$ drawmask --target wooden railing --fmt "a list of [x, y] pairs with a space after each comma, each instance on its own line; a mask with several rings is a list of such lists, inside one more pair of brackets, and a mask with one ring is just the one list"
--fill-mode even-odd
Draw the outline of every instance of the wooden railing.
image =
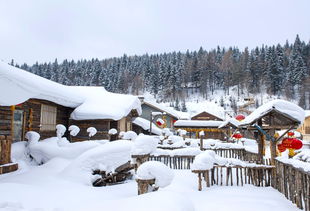
[[150, 156], [148, 160], [151, 161], [157, 161], [162, 162], [169, 167], [173, 169], [190, 169], [190, 166], [193, 161], [195, 156], [173, 156], [173, 157], [165, 155], [160, 155], [162, 156]]
[[[257, 163], [262, 164], [269, 165], [270, 161], [266, 159], [261, 163], [257, 154], [255, 153], [249, 152], [243, 149], [230, 149], [227, 148], [223, 149], [207, 149], [209, 150], [213, 150], [218, 155], [225, 158], [234, 158], [238, 159], [252, 163]], [[186, 155], [172, 156], [165, 155], [153, 156], [152, 155], [147, 159], [149, 160], [162, 162], [168, 166], [173, 169], [190, 169], [190, 164], [194, 162], [193, 161], [195, 156]]]
[[253, 166], [249, 167], [237, 166], [222, 166], [216, 165], [210, 170], [193, 170], [192, 172], [198, 174], [198, 190], [201, 191], [202, 189], [202, 177], [206, 183], [206, 187], [209, 187], [213, 185], [217, 185], [224, 186], [222, 185], [231, 186], [235, 185], [239, 186], [243, 186], [245, 184], [250, 184], [261, 187], [266, 187], [271, 185], [272, 181], [272, 171], [274, 168], [274, 166]]
[[285, 197], [297, 205], [297, 207], [306, 211], [310, 211], [310, 172], [307, 172], [302, 169], [293, 166], [282, 162], [275, 159], [275, 164], [276, 168], [275, 173], [275, 180], [273, 186], [277, 190], [285, 195]]

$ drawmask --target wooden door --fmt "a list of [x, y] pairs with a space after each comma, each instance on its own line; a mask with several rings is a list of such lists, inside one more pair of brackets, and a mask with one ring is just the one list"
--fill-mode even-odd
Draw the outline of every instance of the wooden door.
[[21, 110], [16, 110], [14, 111], [13, 126], [13, 140], [14, 142], [21, 141], [22, 141], [23, 124], [23, 111]]

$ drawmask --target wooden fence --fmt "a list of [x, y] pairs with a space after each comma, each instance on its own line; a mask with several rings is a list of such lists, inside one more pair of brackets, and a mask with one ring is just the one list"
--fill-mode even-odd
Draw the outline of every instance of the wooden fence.
[[275, 173], [275, 180], [273, 186], [276, 189], [280, 192], [285, 195], [285, 197], [297, 205], [297, 207], [306, 211], [310, 211], [310, 172], [307, 172], [302, 169], [291, 166], [293, 165], [288, 164], [275, 160], [275, 164], [276, 168]]
[[172, 169], [190, 169], [190, 166], [193, 162], [195, 156], [173, 156], [173, 157], [166, 155], [162, 155], [160, 156], [150, 156], [148, 160], [151, 161], [157, 161], [162, 162], [166, 165]]
[[[244, 149], [230, 149], [226, 148], [224, 149], [204, 149], [207, 150], [213, 150], [218, 155], [225, 158], [234, 158], [238, 159], [252, 163], [256, 163], [268, 165], [270, 164], [270, 161], [266, 158], [262, 163], [259, 159], [258, 155], [255, 153], [249, 152]], [[157, 156], [151, 156], [147, 159], [150, 161], [158, 161], [162, 162], [168, 166], [173, 169], [190, 169], [190, 164], [194, 162], [193, 161], [195, 156], [185, 155], [172, 156], [166, 155], [161, 155]]]
[[272, 170], [275, 168], [272, 166], [253, 166], [249, 167], [235, 166], [222, 166], [216, 165], [210, 170], [193, 170], [192, 172], [198, 174], [198, 191], [202, 190], [202, 176], [206, 184], [206, 187], [209, 187], [213, 185], [217, 185], [224, 186], [222, 185], [231, 186], [235, 185], [239, 186], [243, 186], [245, 184], [250, 184], [261, 187], [266, 187], [271, 185], [272, 181]]

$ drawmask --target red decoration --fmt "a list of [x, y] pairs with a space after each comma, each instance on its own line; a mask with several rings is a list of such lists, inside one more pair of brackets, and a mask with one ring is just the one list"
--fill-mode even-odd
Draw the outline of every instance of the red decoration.
[[234, 118], [239, 121], [241, 121], [245, 119], [245, 116], [241, 114], [238, 115]]
[[293, 139], [291, 144], [292, 146], [292, 148], [297, 150], [302, 148], [303, 144], [301, 140], [294, 138]]
[[286, 134], [290, 137], [294, 136], [294, 132], [292, 131], [291, 131]]
[[235, 135], [234, 133], [232, 137], [238, 139], [242, 138], [243, 136], [239, 133], [235, 133]]
[[162, 125], [161, 121], [156, 121], [156, 123], [158, 126], [162, 126]]
[[278, 146], [277, 144], [278, 149], [280, 152], [284, 152], [286, 149], [286, 148], [283, 144], [279, 144]]
[[282, 145], [286, 148], [289, 148], [297, 150], [298, 149], [302, 148], [303, 144], [302, 141], [296, 138], [286, 138], [282, 141]]

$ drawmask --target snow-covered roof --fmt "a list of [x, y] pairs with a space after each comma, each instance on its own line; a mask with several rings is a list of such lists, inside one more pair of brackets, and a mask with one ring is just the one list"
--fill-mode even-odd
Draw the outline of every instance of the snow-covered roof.
[[222, 113], [218, 110], [200, 110], [200, 111], [195, 113], [191, 115], [191, 119], [192, 118], [200, 114], [206, 112], [204, 113], [209, 113], [209, 114], [214, 116], [219, 119], [223, 120], [225, 119], [223, 113]]
[[9, 90], [0, 92], [0, 105], [7, 106], [19, 104], [24, 102], [31, 98], [47, 100], [63, 106], [75, 108], [70, 118], [77, 120], [96, 119], [109, 119], [118, 120], [128, 115], [132, 110], [136, 110], [140, 114], [142, 113], [141, 104], [138, 98], [134, 96], [111, 93], [107, 91], [102, 87], [84, 87], [66, 86], [49, 80], [31, 73], [9, 65], [3, 62], [0, 62], [0, 90]]
[[295, 104], [287, 101], [278, 99], [279, 100], [274, 100], [262, 105], [255, 110], [248, 116], [244, 119], [240, 125], [240, 126], [245, 125], [253, 124], [255, 122], [259, 119], [263, 117], [267, 114], [272, 111], [275, 111], [295, 121], [300, 124], [304, 121], [305, 117], [305, 112], [302, 108]]
[[96, 119], [109, 119], [118, 120], [122, 118], [127, 116], [132, 110], [136, 110], [140, 115], [142, 112], [140, 100], [136, 96], [112, 93], [107, 91], [102, 87], [81, 87], [75, 86], [77, 87], [70, 87], [83, 96], [85, 96], [84, 102], [73, 111], [70, 118], [77, 120]]
[[227, 120], [222, 123], [219, 127], [220, 128], [227, 127], [225, 126], [231, 125], [237, 128], [237, 127], [242, 123], [234, 118], [231, 118]]
[[310, 110], [305, 110], [305, 118], [310, 117]]
[[222, 121], [217, 121], [209, 120], [211, 121], [194, 120], [177, 120], [174, 124], [175, 127], [218, 127], [224, 122]]
[[181, 118], [179, 112], [169, 107], [163, 106], [165, 105], [158, 104], [158, 103], [146, 100], [143, 100], [142, 104], [145, 104], [155, 108], [161, 111], [161, 112], [165, 112], [169, 115], [175, 117], [176, 119], [180, 119]]
[[[150, 121], [146, 119], [139, 117], [137, 117], [133, 119], [133, 124], [135, 124], [141, 127], [145, 130], [149, 131], [150, 129]], [[153, 122], [152, 125], [152, 133], [158, 135], [162, 135], [162, 129], [158, 128]]]

